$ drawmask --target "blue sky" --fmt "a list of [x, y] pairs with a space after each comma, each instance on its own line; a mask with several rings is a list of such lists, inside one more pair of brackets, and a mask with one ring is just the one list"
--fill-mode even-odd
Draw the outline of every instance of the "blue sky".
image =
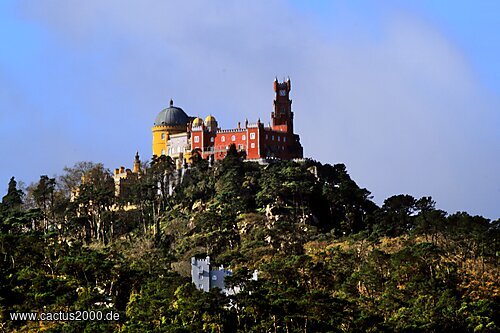
[[150, 128], [155, 117], [171, 98], [189, 114], [203, 116], [214, 114], [224, 128], [234, 127], [238, 121], [262, 119], [268, 121], [273, 100], [272, 82], [275, 76], [292, 78], [296, 131], [301, 135], [305, 155], [325, 163], [345, 163], [356, 183], [371, 190], [377, 204], [393, 194], [432, 195], [439, 207], [449, 212], [464, 211], [496, 219], [500, 216], [500, 26], [494, 15], [500, 11], [500, 3], [495, 1], [255, 1], [251, 2], [215, 1], [166, 2], [162, 1], [76, 1], [48, 0], [43, 2], [21, 1], [1, 1], [0, 7], [0, 151], [4, 157], [0, 169], [0, 189], [4, 189], [12, 175], [28, 184], [43, 174], [56, 175], [79, 160], [102, 162], [110, 169], [123, 165], [130, 166], [136, 149], [145, 160], [152, 153]]

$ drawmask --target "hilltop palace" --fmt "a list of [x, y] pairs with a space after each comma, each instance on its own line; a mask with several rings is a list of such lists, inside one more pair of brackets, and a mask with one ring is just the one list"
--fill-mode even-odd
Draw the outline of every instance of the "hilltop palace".
[[239, 151], [245, 151], [247, 160], [254, 160], [270, 158], [286, 159], [303, 158], [303, 149], [298, 135], [293, 133], [293, 113], [291, 109], [292, 102], [289, 97], [291, 83], [289, 79], [285, 82], [279, 82], [275, 79], [274, 84], [274, 90], [276, 94], [274, 102], [274, 109], [271, 115], [272, 123], [267, 127], [259, 120], [255, 123], [250, 123], [246, 120], [243, 127], [239, 122], [237, 128], [231, 129], [221, 129], [213, 115], [209, 115], [204, 119], [197, 117], [190, 117], [179, 107], [174, 106], [171, 99], [169, 107], [161, 111], [156, 118], [152, 129], [153, 139], [152, 148], [154, 156], [166, 155], [171, 157], [179, 163], [184, 160], [189, 161], [192, 150], [198, 150], [203, 158], [219, 160], [224, 158], [230, 145], [234, 144]]
[[[157, 115], [152, 130], [152, 151], [155, 156], [169, 156], [174, 160], [181, 178], [185, 166], [190, 164], [193, 152], [197, 151], [202, 158], [212, 161], [224, 159], [230, 146], [234, 144], [237, 150], [244, 153], [245, 159], [262, 162], [274, 159], [301, 159], [303, 155], [303, 149], [301, 145], [299, 135], [294, 133], [293, 126], [293, 120], [294, 114], [291, 109], [292, 102], [290, 98], [291, 84], [290, 78], [282, 83], [275, 79], [274, 84], [275, 97], [271, 114], [271, 123], [267, 127], [259, 120], [255, 123], [245, 122], [243, 127], [240, 122], [235, 129], [221, 129], [213, 115], [208, 115], [205, 119], [189, 116], [179, 107], [175, 106], [171, 99], [170, 106], [164, 109]], [[212, 288], [218, 287], [226, 294], [233, 294], [238, 292], [240, 288], [226, 289], [224, 281], [224, 277], [232, 275], [232, 271], [223, 267], [211, 269], [210, 264], [210, 257], [203, 259], [191, 258], [191, 273], [192, 281], [199, 290], [207, 291]], [[115, 192], [117, 196], [123, 195], [124, 186], [129, 182], [134, 182], [141, 174], [139, 154], [136, 152], [133, 170], [123, 168], [123, 166], [114, 170]], [[257, 281], [257, 271], [254, 271], [252, 279]], [[134, 205], [127, 205], [129, 209]]]
[[[273, 159], [299, 159], [303, 157], [303, 148], [300, 142], [299, 135], [294, 133], [293, 121], [294, 115], [291, 108], [292, 102], [290, 98], [291, 84], [290, 78], [282, 83], [275, 79], [274, 84], [275, 97], [271, 114], [271, 122], [267, 127], [259, 120], [255, 123], [245, 122], [242, 127], [240, 122], [235, 129], [221, 129], [213, 115], [208, 115], [205, 119], [189, 116], [179, 107], [175, 106], [170, 99], [170, 106], [164, 109], [157, 115], [152, 130], [152, 149], [153, 155], [159, 156], [163, 155], [171, 157], [175, 162], [178, 170], [189, 164], [193, 150], [198, 151], [202, 158], [213, 161], [220, 160], [224, 158], [231, 144], [235, 145], [238, 151], [244, 152], [247, 160], [262, 161]], [[122, 167], [114, 170], [114, 177], [118, 192], [121, 182], [128, 178], [134, 178], [140, 171], [139, 157], [136, 153], [133, 170]]]

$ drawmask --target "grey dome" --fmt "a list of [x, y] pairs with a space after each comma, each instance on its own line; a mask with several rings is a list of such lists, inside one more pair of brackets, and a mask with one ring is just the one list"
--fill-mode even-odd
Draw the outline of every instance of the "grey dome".
[[170, 103], [170, 107], [166, 108], [159, 113], [156, 118], [154, 125], [179, 126], [183, 125], [184, 127], [189, 121], [189, 117], [181, 108], [173, 106], [173, 102], [171, 99]]

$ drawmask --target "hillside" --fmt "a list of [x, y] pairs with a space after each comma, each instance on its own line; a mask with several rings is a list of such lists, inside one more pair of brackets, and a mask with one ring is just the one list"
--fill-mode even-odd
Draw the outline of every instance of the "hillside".
[[[372, 201], [368, 190], [358, 186], [341, 163], [333, 166], [309, 160], [303, 162], [279, 161], [266, 165], [245, 162], [233, 148], [225, 159], [212, 166], [197, 156], [180, 181], [170, 158], [156, 158], [149, 163], [141, 177], [128, 183], [117, 198], [111, 173], [100, 164], [79, 163], [57, 178], [42, 177], [22, 192], [13, 178], [0, 206], [0, 332], [189, 332], [495, 332], [500, 330], [499, 284], [500, 220], [493, 221], [463, 212], [449, 214], [436, 208], [432, 198], [397, 195], [386, 199], [380, 208]], [[210, 254], [213, 263], [231, 267], [234, 274], [226, 283], [241, 286], [241, 292], [229, 297], [214, 289], [207, 293], [197, 290], [190, 280], [190, 257]], [[118, 321], [11, 321], [10, 312], [67, 312], [92, 309], [120, 313]], [[260, 273], [257, 281], [249, 279], [255, 268]]]

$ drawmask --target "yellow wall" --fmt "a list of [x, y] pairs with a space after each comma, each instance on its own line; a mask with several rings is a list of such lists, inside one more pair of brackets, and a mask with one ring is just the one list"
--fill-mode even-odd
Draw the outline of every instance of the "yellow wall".
[[[161, 125], [159, 126], [152, 126], [152, 134], [153, 138], [152, 147], [153, 155], [159, 156], [162, 155], [162, 150], [164, 150], [166, 156], [168, 153], [167, 144], [169, 137], [169, 135], [183, 132], [187, 131], [185, 126], [167, 126]], [[163, 132], [165, 134], [163, 139], [161, 138]]]
[[[152, 132], [153, 138], [152, 147], [153, 155], [159, 156], [162, 155], [162, 150], [164, 150], [166, 155], [167, 153], [167, 143], [169, 134], [168, 129], [166, 126], [155, 126], [152, 128]], [[163, 141], [162, 139], [162, 133], [165, 133]]]

